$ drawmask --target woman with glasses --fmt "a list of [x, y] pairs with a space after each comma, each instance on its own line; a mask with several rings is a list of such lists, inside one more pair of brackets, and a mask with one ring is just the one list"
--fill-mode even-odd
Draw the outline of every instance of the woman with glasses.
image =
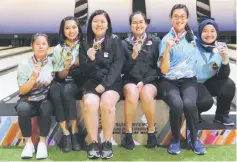
[[52, 75], [53, 67], [51, 58], [47, 57], [47, 52], [49, 45], [48, 36], [44, 34], [37, 34], [33, 36], [32, 43], [33, 53], [34, 55], [23, 61], [19, 65], [17, 71], [17, 79], [19, 87], [20, 98], [16, 106], [16, 110], [18, 114], [18, 120], [22, 135], [24, 139], [25, 145], [21, 155], [21, 159], [27, 159], [32, 158], [35, 151], [35, 149], [31, 139], [31, 134], [32, 128], [31, 121], [31, 117], [38, 116], [39, 126], [39, 131], [40, 139], [37, 148], [36, 159], [44, 159], [48, 157], [46, 142], [46, 138], [49, 132], [51, 124], [51, 115], [53, 110], [53, 106], [48, 99], [48, 92], [50, 84], [53, 79]]
[[157, 143], [154, 123], [156, 102], [155, 98], [157, 95], [157, 83], [159, 72], [157, 65], [157, 61], [159, 53], [158, 48], [160, 42], [159, 38], [153, 35], [146, 33], [147, 25], [147, 19], [143, 12], [138, 11], [131, 14], [129, 18], [129, 23], [133, 34], [121, 42], [124, 48], [126, 61], [123, 70], [124, 92], [125, 100], [124, 104], [125, 118], [126, 127], [125, 125], [125, 137], [122, 142], [123, 146], [128, 149], [132, 150], [135, 146], [132, 136], [132, 122], [134, 121], [139, 98], [141, 99], [142, 109], [146, 117], [148, 125], [147, 132], [148, 136], [147, 145], [148, 148], [152, 148], [156, 147]]
[[194, 40], [194, 36], [188, 24], [189, 13], [188, 9], [185, 5], [181, 4], [175, 4], [171, 10], [170, 14], [170, 18], [173, 26], [168, 34], [164, 36], [161, 42], [160, 47], [160, 56], [158, 61], [158, 65], [163, 75], [158, 83], [159, 94], [163, 100], [167, 103], [170, 108], [170, 123], [173, 139], [168, 148], [168, 153], [173, 154], [180, 154], [180, 131], [182, 116], [183, 111], [184, 113], [188, 129], [190, 130], [191, 138], [191, 146], [193, 151], [197, 154], [205, 154], [206, 150], [199, 139], [197, 138], [198, 128], [198, 111], [196, 106], [197, 94], [198, 94], [197, 87], [197, 80], [195, 76], [195, 63], [196, 65], [195, 57], [197, 50]]

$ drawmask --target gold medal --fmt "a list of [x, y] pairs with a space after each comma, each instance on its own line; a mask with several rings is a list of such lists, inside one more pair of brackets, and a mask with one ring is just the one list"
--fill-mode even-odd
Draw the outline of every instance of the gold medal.
[[96, 50], [99, 50], [101, 47], [99, 43], [94, 42], [93, 44], [93, 48]]
[[37, 66], [42, 67], [43, 63], [42, 65], [42, 62], [38, 61], [40, 62], [37, 62]]

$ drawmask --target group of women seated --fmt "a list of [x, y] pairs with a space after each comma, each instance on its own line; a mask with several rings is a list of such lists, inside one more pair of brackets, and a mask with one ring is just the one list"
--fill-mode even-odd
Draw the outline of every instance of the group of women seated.
[[[49, 47], [49, 41], [46, 34], [35, 34], [32, 40], [33, 56], [19, 64], [17, 78], [19, 86], [20, 98], [16, 107], [19, 117], [19, 125], [26, 144], [25, 145], [20, 158], [32, 158], [35, 151], [31, 138], [31, 116], [38, 116], [40, 140], [37, 147], [36, 159], [43, 159], [48, 157], [46, 139], [50, 129], [52, 112], [54, 111], [56, 119], [62, 131], [62, 152], [78, 151], [82, 149], [78, 139], [77, 113], [76, 102], [77, 96], [81, 96], [83, 104], [83, 117], [89, 140], [87, 148], [87, 158], [100, 158], [107, 159], [113, 156], [111, 139], [115, 122], [116, 105], [123, 94], [125, 98], [124, 105], [125, 125], [125, 136], [121, 143], [124, 148], [131, 150], [135, 147], [132, 134], [133, 133], [132, 124], [135, 118], [138, 100], [141, 99], [142, 110], [146, 117], [148, 125], [147, 130], [147, 148], [153, 148], [157, 146], [157, 135], [154, 124], [155, 119], [160, 117], [155, 115], [157, 97], [168, 103], [170, 115], [170, 124], [173, 138], [168, 148], [168, 154], [180, 154], [180, 131], [182, 115], [184, 113], [191, 136], [190, 146], [194, 153], [202, 155], [206, 153], [206, 149], [197, 136], [198, 130], [198, 122], [202, 120], [200, 114], [213, 106], [213, 96], [217, 96], [217, 107], [214, 121], [227, 125], [235, 125], [229, 116], [230, 107], [235, 91], [235, 84], [229, 77], [230, 71], [229, 60], [225, 44], [217, 41], [218, 35], [218, 25], [213, 19], [206, 19], [199, 24], [198, 33], [196, 37], [188, 25], [189, 13], [188, 8], [182, 4], [175, 4], [172, 9], [169, 16], [172, 23], [172, 27], [162, 40], [146, 31], [148, 26], [146, 15], [139, 11], [132, 13], [128, 19], [132, 34], [121, 42], [119, 37], [113, 34], [111, 20], [107, 12], [103, 10], [97, 10], [90, 15], [85, 38], [82, 33], [81, 26], [75, 18], [70, 16], [65, 18], [61, 21], [59, 32], [59, 44], [54, 48], [53, 57], [47, 57], [47, 51]], [[103, 133], [102, 143], [98, 141], [99, 113], [101, 117], [101, 122]]]

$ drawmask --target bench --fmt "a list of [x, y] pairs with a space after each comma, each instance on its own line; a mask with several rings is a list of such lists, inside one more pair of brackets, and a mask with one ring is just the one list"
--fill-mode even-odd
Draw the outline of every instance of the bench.
[[[17, 102], [13, 102], [9, 101], [0, 103], [0, 146], [7, 146], [22, 145], [23, 143], [22, 136], [18, 124], [17, 118], [17, 114], [14, 108]], [[226, 127], [221, 124], [213, 123], [214, 115], [203, 115], [205, 122], [199, 124], [199, 137], [204, 144], [213, 144], [217, 145], [236, 144], [236, 127]], [[171, 142], [172, 136], [170, 129], [169, 118], [169, 109], [167, 105], [161, 100], [157, 100], [156, 119], [155, 123], [157, 134], [158, 144], [166, 146]], [[136, 144], [146, 144], [147, 139], [146, 130], [147, 126], [146, 119], [144, 115], [141, 110], [141, 104], [139, 101], [136, 118], [133, 124], [133, 128], [134, 138]], [[124, 121], [124, 107], [123, 109], [124, 101], [120, 100], [116, 106], [116, 122], [115, 127], [113, 132], [113, 136], [112, 143], [119, 146], [124, 135], [124, 130], [125, 126]], [[48, 138], [48, 145], [54, 145], [60, 143], [61, 137], [61, 131], [53, 116], [53, 120]], [[79, 130], [84, 130], [84, 126], [81, 116], [83, 116], [83, 106], [81, 100], [77, 100], [78, 115], [79, 125]], [[33, 141], [37, 141], [38, 138], [37, 133], [37, 118], [32, 118], [32, 122], [33, 126], [32, 135]], [[186, 140], [186, 134], [189, 138], [189, 132], [186, 128], [186, 122], [184, 118], [183, 119], [182, 126], [181, 130], [182, 138]], [[100, 133], [99, 137], [103, 140], [102, 138], [101, 127], [99, 129]], [[235, 115], [231, 117], [235, 120], [236, 116]]]

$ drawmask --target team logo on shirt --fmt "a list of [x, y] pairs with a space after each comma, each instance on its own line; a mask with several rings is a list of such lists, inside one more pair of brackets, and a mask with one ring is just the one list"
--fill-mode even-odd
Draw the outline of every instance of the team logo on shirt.
[[104, 52], [104, 57], [107, 57], [105, 58], [109, 57], [109, 53], [108, 52]]
[[216, 62], [212, 62], [212, 63], [211, 67], [212, 71], [217, 71], [219, 67], [217, 63]]
[[149, 46], [152, 45], [152, 41], [150, 40], [145, 44]]

